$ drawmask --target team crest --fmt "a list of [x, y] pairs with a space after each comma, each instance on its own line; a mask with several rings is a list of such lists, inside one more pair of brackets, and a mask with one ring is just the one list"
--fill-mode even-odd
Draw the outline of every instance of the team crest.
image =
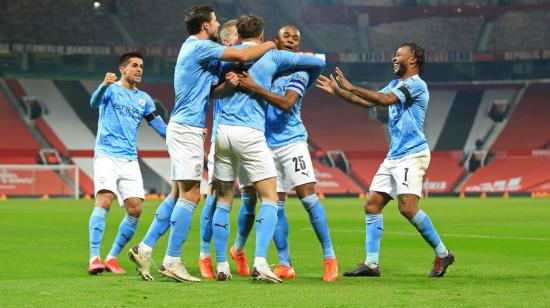
[[198, 177], [200, 175], [202, 170], [202, 166], [201, 164], [197, 164], [195, 167], [195, 172]]
[[145, 104], [145, 100], [143, 98], [139, 98], [138, 101], [139, 105], [144, 106]]

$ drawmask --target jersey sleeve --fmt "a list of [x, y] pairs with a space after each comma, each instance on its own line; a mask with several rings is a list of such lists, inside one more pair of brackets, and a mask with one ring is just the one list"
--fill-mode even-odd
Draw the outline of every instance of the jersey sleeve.
[[287, 90], [291, 90], [298, 93], [301, 97], [303, 97], [305, 93], [307, 85], [308, 85], [309, 81], [309, 75], [307, 72], [303, 71], [299, 71], [294, 73], [290, 76], [290, 79], [286, 89]]
[[157, 111], [156, 110], [155, 104], [153, 100], [149, 95], [145, 95], [146, 105], [145, 103], [144, 116], [145, 117]]
[[199, 59], [202, 61], [220, 60], [223, 53], [227, 47], [213, 42], [209, 40], [200, 40], [197, 44], [196, 49], [196, 53]]
[[279, 72], [293, 69], [296, 65], [298, 61], [298, 55], [294, 53], [288, 51], [282, 50], [271, 50], [269, 52], [273, 58], [273, 61], [276, 63], [277, 67], [277, 71]]
[[427, 91], [426, 85], [423, 81], [418, 78], [410, 78], [403, 83], [400, 87], [392, 88], [391, 93], [395, 94], [403, 104], [408, 102], [410, 104], [414, 100]]
[[90, 100], [90, 105], [94, 108], [99, 108], [100, 105], [107, 102], [110, 98], [111, 92], [112, 94], [111, 86], [106, 86], [102, 84], [100, 84], [100, 86], [94, 92]]

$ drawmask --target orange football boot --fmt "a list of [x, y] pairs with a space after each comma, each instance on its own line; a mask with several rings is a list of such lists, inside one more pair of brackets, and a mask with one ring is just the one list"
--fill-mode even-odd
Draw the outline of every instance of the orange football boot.
[[199, 258], [198, 263], [201, 274], [201, 277], [205, 279], [214, 279], [216, 278], [216, 274], [214, 272], [210, 256], [205, 258], [202, 258], [204, 259]]
[[280, 264], [277, 264], [277, 265], [273, 272], [276, 275], [280, 278], [283, 279], [292, 279], [296, 278], [296, 274], [293, 268], [293, 267]]
[[94, 275], [98, 274], [104, 271], [105, 270], [105, 266], [104, 265], [99, 257], [95, 257], [89, 264], [88, 273]]
[[323, 280], [327, 282], [335, 282], [338, 278], [338, 263], [336, 258], [335, 258], [330, 259], [328, 258], [324, 260], [324, 269]]
[[232, 259], [236, 262], [237, 268], [237, 272], [238, 272], [240, 276], [245, 277], [250, 276], [250, 271], [249, 269], [244, 251], [240, 252], [237, 252], [234, 247], [233, 245], [230, 250], [230, 252]]
[[105, 261], [105, 268], [106, 270], [111, 272], [114, 274], [124, 274], [128, 273], [119, 265], [117, 258], [110, 258]]

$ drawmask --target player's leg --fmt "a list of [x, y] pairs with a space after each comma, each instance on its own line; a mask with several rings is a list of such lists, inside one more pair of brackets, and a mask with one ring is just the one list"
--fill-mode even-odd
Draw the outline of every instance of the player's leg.
[[106, 259], [105, 264], [107, 270], [117, 274], [125, 274], [126, 272], [119, 264], [117, 259], [124, 246], [128, 243], [135, 233], [142, 210], [142, 199], [138, 197], [131, 197], [124, 200], [124, 206], [126, 210], [126, 214], [119, 226], [118, 231], [111, 249]]
[[172, 182], [172, 189], [170, 193], [158, 207], [153, 220], [142, 242], [130, 249], [128, 253], [130, 260], [136, 263], [136, 268], [139, 274], [144, 280], [151, 281], [153, 280], [150, 270], [152, 262], [152, 251], [161, 236], [164, 235], [170, 226], [170, 217], [174, 208], [175, 202], [178, 195], [178, 188], [176, 182]]
[[200, 198], [200, 183], [202, 176], [204, 153], [204, 140], [203, 129], [173, 122], [169, 122], [167, 129], [166, 141], [171, 160], [171, 176], [172, 180], [177, 182], [179, 195], [170, 218], [170, 224], [171, 228], [165, 257], [160, 268], [160, 273], [165, 276], [172, 278], [178, 281], [199, 281], [199, 279], [190, 275], [182, 264], [180, 259], [182, 246], [186, 239], [190, 229], [193, 213]]
[[243, 252], [245, 247], [246, 242], [254, 224], [255, 220], [255, 212], [257, 201], [257, 193], [253, 186], [252, 185], [241, 188], [241, 206], [238, 215], [238, 227], [236, 239], [234, 247], [237, 252]]
[[[209, 279], [215, 279], [215, 274], [212, 265], [210, 250], [210, 243], [212, 239], [213, 232], [212, 227], [212, 219], [216, 207], [217, 197], [215, 188], [218, 182], [211, 180], [209, 180], [208, 192], [203, 210], [201, 211], [200, 222], [200, 251], [198, 263], [202, 278]], [[214, 163], [212, 158], [212, 164], [209, 157], [208, 167], [210, 179], [212, 176]]]
[[100, 256], [100, 250], [105, 227], [105, 220], [113, 200], [115, 199], [115, 193], [117, 190], [117, 186], [116, 182], [119, 175], [117, 166], [114, 160], [109, 157], [96, 157], [94, 160], [94, 173], [95, 205], [89, 220], [89, 235], [90, 255], [88, 272], [91, 274], [101, 273], [105, 268]]
[[[273, 272], [281, 279], [292, 279], [296, 277], [296, 274], [291, 264], [290, 252], [288, 239], [289, 231], [289, 226], [285, 211], [286, 193], [282, 193], [278, 192], [279, 197], [277, 215], [277, 223], [273, 238], [275, 246], [277, 250], [279, 261]], [[277, 177], [277, 181], [279, 182], [279, 177]]]
[[240, 185], [245, 185], [241, 189], [241, 206], [238, 215], [238, 219], [237, 232], [235, 244], [231, 247], [230, 252], [232, 259], [235, 261], [239, 275], [245, 277], [250, 275], [250, 271], [248, 265], [245, 252], [245, 245], [255, 221], [255, 211], [257, 200], [257, 193], [253, 186], [248, 184], [248, 180], [245, 180], [240, 171], [239, 182]]
[[434, 249], [435, 257], [433, 267], [429, 277], [441, 277], [445, 274], [447, 267], [453, 263], [455, 257], [445, 246], [427, 214], [418, 208], [418, 204], [422, 189], [423, 177], [428, 166], [430, 158], [428, 150], [423, 152], [415, 154], [410, 157], [405, 157], [396, 162], [394, 167], [392, 173], [397, 183], [398, 205], [401, 213], [419, 232], [428, 244]]
[[118, 178], [117, 187], [119, 200], [119, 204], [125, 208], [126, 214], [119, 226], [118, 232], [114, 242], [105, 262], [106, 269], [112, 272], [122, 274], [127, 272], [120, 267], [117, 260], [118, 256], [123, 248], [130, 240], [133, 236], [137, 227], [142, 210], [142, 202], [144, 199], [144, 193], [143, 182], [139, 165], [137, 161], [132, 161], [116, 160], [117, 165], [120, 173]]
[[116, 195], [111, 191], [105, 190], [101, 190], [96, 193], [95, 205], [89, 220], [89, 232], [90, 254], [90, 258], [88, 272], [91, 274], [97, 274], [103, 272], [105, 268], [100, 258], [100, 249], [105, 227], [105, 218]]
[[324, 271], [323, 280], [329, 282], [333, 282], [337, 280], [338, 276], [338, 264], [332, 243], [326, 213], [323, 205], [317, 196], [315, 189], [315, 182], [300, 185], [295, 188], [298, 195], [304, 208], [308, 213], [311, 224], [323, 250], [324, 264]]
[[231, 275], [226, 255], [229, 237], [230, 225], [230, 213], [234, 196], [234, 182], [238, 161], [232, 150], [231, 133], [232, 127], [221, 125], [217, 128], [216, 148], [214, 170], [214, 176], [216, 183], [216, 194], [217, 198], [216, 207], [212, 219], [212, 229], [217, 261], [217, 271], [216, 278], [219, 280], [231, 279]]
[[279, 261], [274, 271], [274, 272], [279, 278], [286, 279], [296, 278], [296, 274], [291, 264], [288, 236], [289, 232], [289, 228], [288, 221], [285, 210], [286, 194], [289, 188], [285, 172], [284, 159], [280, 154], [282, 148], [270, 148], [273, 156], [277, 173], [277, 192], [278, 196], [277, 223], [273, 238], [275, 246], [277, 250]]
[[205, 260], [210, 259], [210, 244], [212, 237], [212, 219], [215, 210], [217, 199], [215, 191], [216, 184], [213, 180], [215, 149], [215, 145], [213, 142], [210, 147], [208, 158], [208, 190], [204, 206], [201, 212], [200, 219], [200, 247], [199, 264], [201, 264], [201, 260]]
[[345, 272], [343, 276], [380, 276], [379, 263], [379, 258], [380, 244], [383, 231], [383, 218], [382, 211], [388, 202], [394, 198], [396, 193], [395, 183], [392, 177], [390, 169], [389, 162], [385, 160], [374, 177], [371, 185], [368, 199], [364, 207], [365, 213], [365, 217], [366, 233], [365, 238], [366, 258], [365, 262], [349, 272]]
[[227, 259], [227, 252], [230, 230], [230, 213], [234, 197], [234, 181], [221, 181], [217, 181], [217, 189], [216, 187], [217, 201], [215, 211], [212, 220], [212, 226], [215, 250], [216, 250], [217, 269], [216, 280], [224, 280], [231, 279], [231, 276]]

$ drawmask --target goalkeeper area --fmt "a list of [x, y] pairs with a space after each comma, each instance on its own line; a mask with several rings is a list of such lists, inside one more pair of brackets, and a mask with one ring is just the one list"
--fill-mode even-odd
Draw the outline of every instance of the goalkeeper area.
[[[254, 283], [248, 278], [238, 277], [234, 263], [230, 260], [231, 269], [234, 274], [232, 281], [204, 281], [192, 284], [176, 283], [163, 279], [154, 271], [155, 282], [141, 281], [128, 258], [121, 254], [120, 264], [130, 272], [124, 276], [116, 276], [110, 273], [92, 276], [87, 273], [88, 243], [87, 225], [93, 201], [61, 199], [40, 200], [11, 198], [0, 202], [0, 226], [2, 242], [0, 246], [0, 291], [3, 307], [26, 306], [168, 306], [176, 305], [211, 306], [330, 306], [545, 306], [550, 295], [549, 269], [550, 265], [550, 208], [548, 199], [514, 198], [430, 198], [421, 200], [421, 207], [429, 212], [447, 246], [456, 254], [456, 260], [443, 279], [428, 279], [434, 252], [410, 224], [400, 216], [395, 202], [390, 203], [384, 213], [384, 233], [381, 246], [380, 267], [383, 275], [379, 278], [354, 278], [340, 277], [336, 284], [322, 282], [323, 261], [321, 248], [310, 225], [308, 217], [297, 199], [288, 199], [287, 211], [290, 227], [290, 246], [293, 265], [298, 277], [278, 285]], [[328, 198], [324, 200], [335, 250], [342, 272], [349, 270], [365, 259], [365, 245], [364, 200], [355, 198]], [[182, 260], [192, 274], [199, 276], [197, 261], [199, 250], [199, 215], [195, 215], [189, 238], [183, 247]], [[115, 236], [124, 211], [114, 206], [107, 218], [102, 258], [106, 253]], [[143, 214], [136, 235], [124, 249], [128, 249], [142, 239], [160, 201], [150, 200], [145, 202]], [[157, 267], [161, 263], [167, 239], [164, 235], [153, 254]], [[246, 249], [249, 260], [253, 259], [254, 237], [252, 232]], [[236, 225], [239, 200], [235, 201], [231, 224]], [[278, 260], [272, 243], [268, 260]], [[236, 228], [232, 228], [230, 244], [235, 238]]]

